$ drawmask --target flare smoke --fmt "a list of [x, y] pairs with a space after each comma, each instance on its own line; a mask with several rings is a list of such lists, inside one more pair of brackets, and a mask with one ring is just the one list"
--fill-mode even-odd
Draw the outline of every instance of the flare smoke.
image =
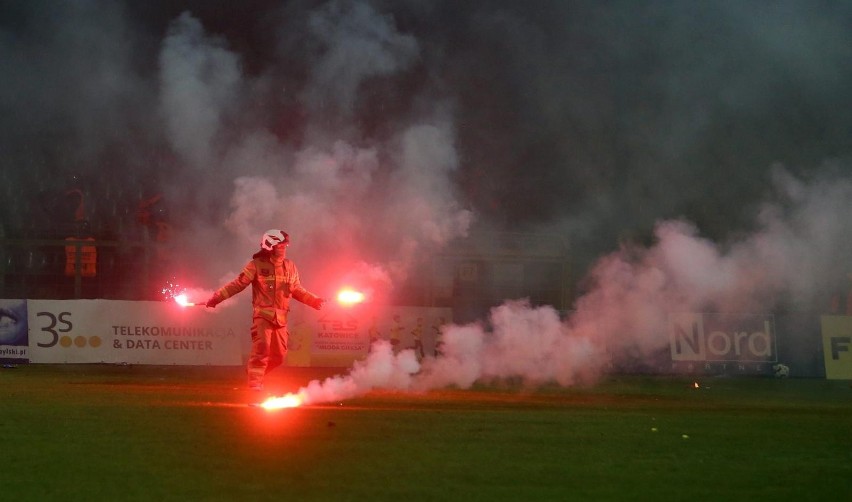
[[783, 171], [775, 171], [775, 203], [764, 203], [758, 217], [756, 232], [722, 246], [701, 237], [693, 225], [683, 221], [663, 221], [656, 226], [655, 243], [647, 248], [631, 246], [601, 258], [594, 266], [589, 277], [594, 286], [576, 302], [576, 309], [564, 318], [550, 306], [533, 307], [523, 300], [511, 300], [492, 309], [487, 323], [443, 327], [441, 355], [418, 364], [411, 349], [394, 355], [383, 342], [365, 362], [358, 363], [350, 375], [312, 383], [303, 389], [308, 403], [356, 397], [374, 388], [425, 390], [449, 386], [468, 388], [477, 382], [520, 378], [530, 386], [554, 382], [564, 386], [593, 382], [607, 371], [612, 363], [626, 358], [640, 360], [668, 348], [667, 321], [669, 314], [683, 312], [758, 312], [780, 308], [809, 311], [825, 300], [826, 286], [845, 280], [847, 257], [852, 250], [852, 221], [848, 218], [825, 218], [825, 214], [849, 214], [852, 197], [852, 180], [829, 176], [806, 183]]
[[388, 2], [361, 0], [250, 2], [253, 6], [171, 2], [51, 1], [7, 2], [0, 24], [0, 202], [4, 235], [50, 227], [59, 217], [53, 200], [72, 183], [83, 185], [92, 226], [111, 238], [132, 239], [134, 203], [154, 192], [162, 194], [175, 230], [175, 259], [198, 286], [234, 276], [257, 247], [257, 237], [268, 228], [285, 228], [294, 240], [290, 250], [308, 287], [330, 277], [357, 276], [381, 298], [433, 254], [478, 229], [553, 234], [569, 243], [580, 291], [569, 314], [510, 298], [478, 323], [445, 328], [445, 355], [413, 370], [407, 356], [382, 352], [333, 386], [362, 392], [370, 386], [424, 388], [508, 377], [568, 384], [593, 380], [611, 361], [660, 351], [666, 316], [676, 310], [815, 309], [850, 271], [850, 134], [850, 65], [852, 11], [842, 2], [555, 2], [471, 1]]

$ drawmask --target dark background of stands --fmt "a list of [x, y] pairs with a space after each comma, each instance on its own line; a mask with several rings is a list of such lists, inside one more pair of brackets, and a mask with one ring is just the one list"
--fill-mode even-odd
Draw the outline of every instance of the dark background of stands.
[[[47, 162], [31, 152], [18, 157], [28, 168], [13, 171], [4, 169], [0, 175], [0, 208], [0, 297], [36, 299], [75, 299], [164, 300], [163, 289], [175, 275], [182, 275], [163, 255], [168, 254], [170, 243], [161, 239], [160, 228], [165, 225], [174, 233], [180, 232], [181, 221], [174, 220], [168, 197], [163, 197], [159, 187], [170, 168], [169, 162], [148, 155], [151, 165], [146, 178], [135, 177], [140, 170], [105, 169], [102, 175], [60, 174], [46, 177]], [[429, 266], [412, 275], [409, 281], [398, 288], [390, 302], [395, 304], [452, 307], [459, 322], [472, 321], [483, 317], [491, 307], [507, 299], [528, 298], [533, 305], [551, 305], [562, 311], [568, 310], [573, 299], [573, 271], [566, 242], [558, 236], [526, 233], [497, 232], [472, 235], [431, 258]], [[95, 277], [66, 274], [67, 245], [94, 245], [98, 251]], [[90, 238], [93, 242], [72, 240]]]
[[[156, 174], [165, 166], [155, 165], [147, 171], [147, 179], [138, 179], [126, 169], [104, 169], [102, 174], [93, 175], [67, 174], [73, 170], [55, 168], [49, 160], [32, 152], [23, 151], [14, 156], [24, 164], [18, 169], [3, 169], [0, 173], [0, 287], [0, 298], [53, 299], [92, 298], [138, 300], [162, 300], [163, 271], [160, 266], [162, 252], [168, 244], [158, 240], [157, 225], [171, 225], [164, 197], [151, 204], [151, 199], [161, 195], [157, 187]], [[68, 276], [65, 272], [67, 239], [93, 238], [97, 251], [97, 270], [95, 277]], [[147, 214], [144, 222], [139, 218], [142, 208]]]

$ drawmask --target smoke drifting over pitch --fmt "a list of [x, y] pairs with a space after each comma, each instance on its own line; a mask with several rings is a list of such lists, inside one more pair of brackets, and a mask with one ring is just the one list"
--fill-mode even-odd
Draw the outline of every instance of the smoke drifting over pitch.
[[825, 214], [848, 210], [852, 196], [852, 181], [829, 176], [805, 185], [782, 171], [774, 173], [778, 202], [763, 205], [756, 223], [758, 231], [722, 246], [700, 237], [692, 224], [682, 221], [663, 221], [655, 227], [655, 244], [647, 248], [626, 247], [598, 260], [589, 274], [594, 285], [576, 302], [576, 310], [563, 318], [550, 306], [533, 307], [524, 301], [509, 301], [492, 309], [488, 322], [461, 326], [447, 325], [443, 330], [442, 355], [419, 363], [410, 349], [394, 355], [389, 345], [381, 341], [367, 360], [358, 364], [349, 375], [312, 383], [300, 391], [307, 404], [359, 397], [374, 388], [425, 390], [450, 386], [468, 388], [476, 382], [521, 378], [528, 386], [553, 382], [564, 386], [593, 383], [611, 367], [625, 360], [640, 361], [668, 347], [668, 314], [682, 312], [753, 312], [819, 309], [813, 302], [824, 301], [825, 286], [844, 279], [834, 264], [844, 263], [852, 246], [852, 221], [848, 218], [825, 218]]
[[248, 1], [232, 8], [215, 2], [86, 2], [3, 2], [0, 23], [0, 124], [4, 230], [51, 224], [44, 196], [66, 188], [70, 176], [87, 181], [90, 200], [109, 200], [89, 209], [95, 227], [120, 235], [130, 229], [109, 223], [147, 192], [163, 192], [176, 228], [177, 260], [202, 287], [220, 283], [239, 271], [265, 229], [282, 226], [294, 237], [291, 253], [309, 287], [346, 274], [357, 275], [377, 290], [389, 291], [425, 257], [480, 228], [553, 233], [567, 240], [584, 281], [571, 315], [510, 299], [479, 324], [447, 327], [447, 357], [427, 364], [405, 386], [419, 388], [512, 376], [568, 384], [595, 378], [610, 356], [647, 354], [665, 345], [660, 327], [667, 313], [680, 310], [816, 309], [852, 269], [850, 166], [850, 69], [852, 8], [842, 3], [782, 2], [594, 2]]

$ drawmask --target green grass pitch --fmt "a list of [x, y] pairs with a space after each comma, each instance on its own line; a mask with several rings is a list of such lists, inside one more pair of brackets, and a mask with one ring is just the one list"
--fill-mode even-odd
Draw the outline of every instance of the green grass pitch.
[[[592, 386], [570, 388], [546, 387], [533, 389], [511, 383], [485, 384], [469, 390], [447, 389], [420, 394], [374, 391], [358, 399], [270, 412], [247, 404], [254, 400], [243, 388], [242, 368], [81, 365], [24, 365], [0, 371], [0, 443], [3, 455], [0, 488], [1, 500], [177, 500], [392, 501], [721, 500], [841, 500], [852, 491], [852, 389], [849, 382], [812, 379], [726, 378], [694, 378], [611, 376]], [[310, 380], [332, 375], [332, 370], [284, 368], [275, 371], [270, 387], [277, 393], [293, 391]]]

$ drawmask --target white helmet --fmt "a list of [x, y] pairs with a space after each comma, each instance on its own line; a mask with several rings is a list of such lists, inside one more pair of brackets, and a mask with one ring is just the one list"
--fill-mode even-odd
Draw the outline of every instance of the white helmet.
[[263, 234], [260, 245], [263, 250], [271, 251], [275, 245], [283, 243], [285, 244], [289, 244], [289, 237], [287, 233], [279, 229], [270, 229]]

